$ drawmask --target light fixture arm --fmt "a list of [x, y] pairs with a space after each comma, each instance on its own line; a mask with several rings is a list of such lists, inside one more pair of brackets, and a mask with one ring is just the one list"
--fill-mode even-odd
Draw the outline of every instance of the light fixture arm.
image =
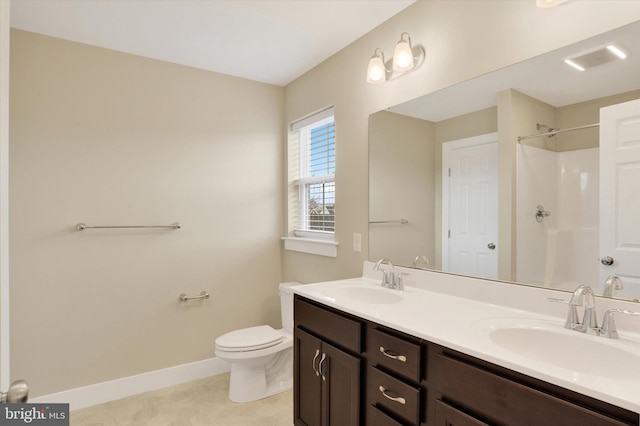
[[404, 40], [404, 36], [406, 35], [410, 47], [412, 43], [409, 33], [405, 32], [404, 31], [401, 35], [399, 42], [406, 42], [407, 40]]

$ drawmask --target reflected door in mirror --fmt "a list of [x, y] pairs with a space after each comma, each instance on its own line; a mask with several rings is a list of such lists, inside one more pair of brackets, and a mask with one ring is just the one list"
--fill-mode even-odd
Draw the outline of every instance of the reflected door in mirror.
[[497, 134], [491, 134], [443, 143], [443, 271], [488, 278], [496, 279], [498, 274], [497, 221], [498, 216], [497, 177]]
[[640, 99], [600, 109], [600, 194], [601, 198], [600, 209], [600, 284], [605, 283], [608, 277], [614, 275], [619, 277], [622, 283], [622, 288], [616, 292], [616, 296], [627, 295], [636, 299], [640, 291], [640, 276], [637, 265], [640, 265], [640, 194], [638, 187], [640, 180]]

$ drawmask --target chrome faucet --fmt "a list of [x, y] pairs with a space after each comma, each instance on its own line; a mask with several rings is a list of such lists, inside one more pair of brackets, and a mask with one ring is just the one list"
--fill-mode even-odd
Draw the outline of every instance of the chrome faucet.
[[[591, 288], [587, 286], [582, 285], [577, 287], [569, 301], [552, 298], [548, 301], [565, 303], [569, 305], [569, 313], [564, 326], [565, 328], [577, 331], [615, 339], [619, 338], [614, 319], [614, 314], [622, 314], [636, 316], [640, 316], [640, 312], [636, 312], [627, 310], [614, 308], [606, 311], [603, 316], [602, 326], [598, 328], [595, 304], [595, 297]], [[577, 307], [584, 306], [584, 314], [582, 324], [578, 318]]]
[[[599, 330], [598, 329], [594, 294], [592, 289], [588, 286], [580, 285], [582, 286], [577, 287], [568, 303], [570, 308], [569, 314], [565, 323], [565, 328], [581, 332], [592, 332], [598, 334]], [[581, 307], [584, 306], [584, 313], [582, 323], [578, 320], [577, 307]]]
[[620, 278], [614, 275], [610, 275], [606, 280], [604, 286], [603, 297], [607, 297], [612, 298], [614, 290], [619, 290], [624, 289]]
[[426, 266], [430, 266], [431, 264], [430, 260], [423, 254], [418, 254], [414, 259], [412, 263], [412, 267], [417, 268], [417, 266], [418, 262], [422, 261]]
[[[384, 258], [377, 261], [374, 267], [374, 271], [378, 271], [381, 270], [383, 274], [381, 285], [387, 288], [393, 288], [396, 284], [395, 273], [395, 269], [393, 264], [388, 258]], [[389, 270], [380, 269], [381, 264], [385, 264], [389, 265]]]
[[[410, 274], [404, 273], [396, 274], [394, 266], [392, 262], [388, 258], [384, 258], [375, 263], [374, 270], [376, 271], [381, 270], [383, 274], [381, 285], [386, 288], [397, 290], [404, 290], [403, 277]], [[381, 264], [385, 264], [389, 265], [389, 270], [380, 269]]]

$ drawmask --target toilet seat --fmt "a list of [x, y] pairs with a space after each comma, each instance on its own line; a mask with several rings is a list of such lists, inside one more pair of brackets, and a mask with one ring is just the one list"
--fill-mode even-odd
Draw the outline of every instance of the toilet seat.
[[225, 334], [217, 338], [215, 342], [216, 348], [226, 352], [243, 352], [254, 351], [271, 347], [277, 345], [283, 341], [285, 337], [283, 333], [278, 331], [267, 325], [262, 325], [233, 331]]

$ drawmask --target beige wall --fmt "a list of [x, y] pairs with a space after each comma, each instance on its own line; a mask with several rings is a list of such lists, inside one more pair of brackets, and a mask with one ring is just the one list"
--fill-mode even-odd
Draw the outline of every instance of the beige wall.
[[[285, 251], [283, 257], [283, 279], [309, 282], [360, 275], [363, 260], [367, 260], [368, 184], [368, 116], [372, 113], [402, 102], [578, 41], [640, 19], [640, 3], [628, 1], [574, 1], [552, 9], [538, 9], [533, 1], [419, 1], [298, 79], [285, 88], [285, 120], [290, 122], [328, 105], [335, 105], [337, 166], [336, 236], [340, 244], [336, 259]], [[367, 63], [376, 47], [382, 48], [388, 57], [402, 31], [409, 32], [414, 43], [424, 45], [427, 59], [420, 69], [399, 79], [380, 85], [368, 85], [365, 80]], [[352, 252], [351, 241], [352, 233], [362, 233], [362, 253]]]
[[369, 122], [370, 127], [369, 154], [369, 179], [371, 183], [369, 197], [369, 213], [371, 221], [396, 221], [402, 218], [408, 221], [408, 224], [390, 223], [369, 225], [369, 253], [372, 259], [389, 258], [395, 265], [411, 265], [414, 258], [419, 254], [423, 254], [433, 263], [435, 256], [435, 212], [434, 208], [435, 174], [435, 166], [434, 123], [385, 111], [382, 111], [371, 115]]
[[[587, 125], [599, 122], [600, 108], [640, 98], [640, 90], [637, 90], [629, 92], [605, 97], [590, 101], [583, 102], [558, 108], [556, 113], [557, 121], [557, 127], [564, 129]], [[564, 133], [558, 135], [551, 139], [557, 139], [557, 151], [565, 151], [597, 147], [599, 146], [599, 128], [591, 128], [582, 130]]]
[[[11, 377], [27, 379], [36, 396], [213, 357], [215, 337], [232, 329], [259, 324], [280, 325], [277, 286], [281, 279], [280, 237], [282, 233], [283, 88], [268, 85], [19, 31], [11, 30], [10, 234], [11, 266]], [[181, 221], [183, 229], [131, 231], [74, 230], [78, 221], [93, 225], [168, 224]], [[204, 289], [212, 295], [210, 301], [178, 303], [178, 294], [198, 295]]]

